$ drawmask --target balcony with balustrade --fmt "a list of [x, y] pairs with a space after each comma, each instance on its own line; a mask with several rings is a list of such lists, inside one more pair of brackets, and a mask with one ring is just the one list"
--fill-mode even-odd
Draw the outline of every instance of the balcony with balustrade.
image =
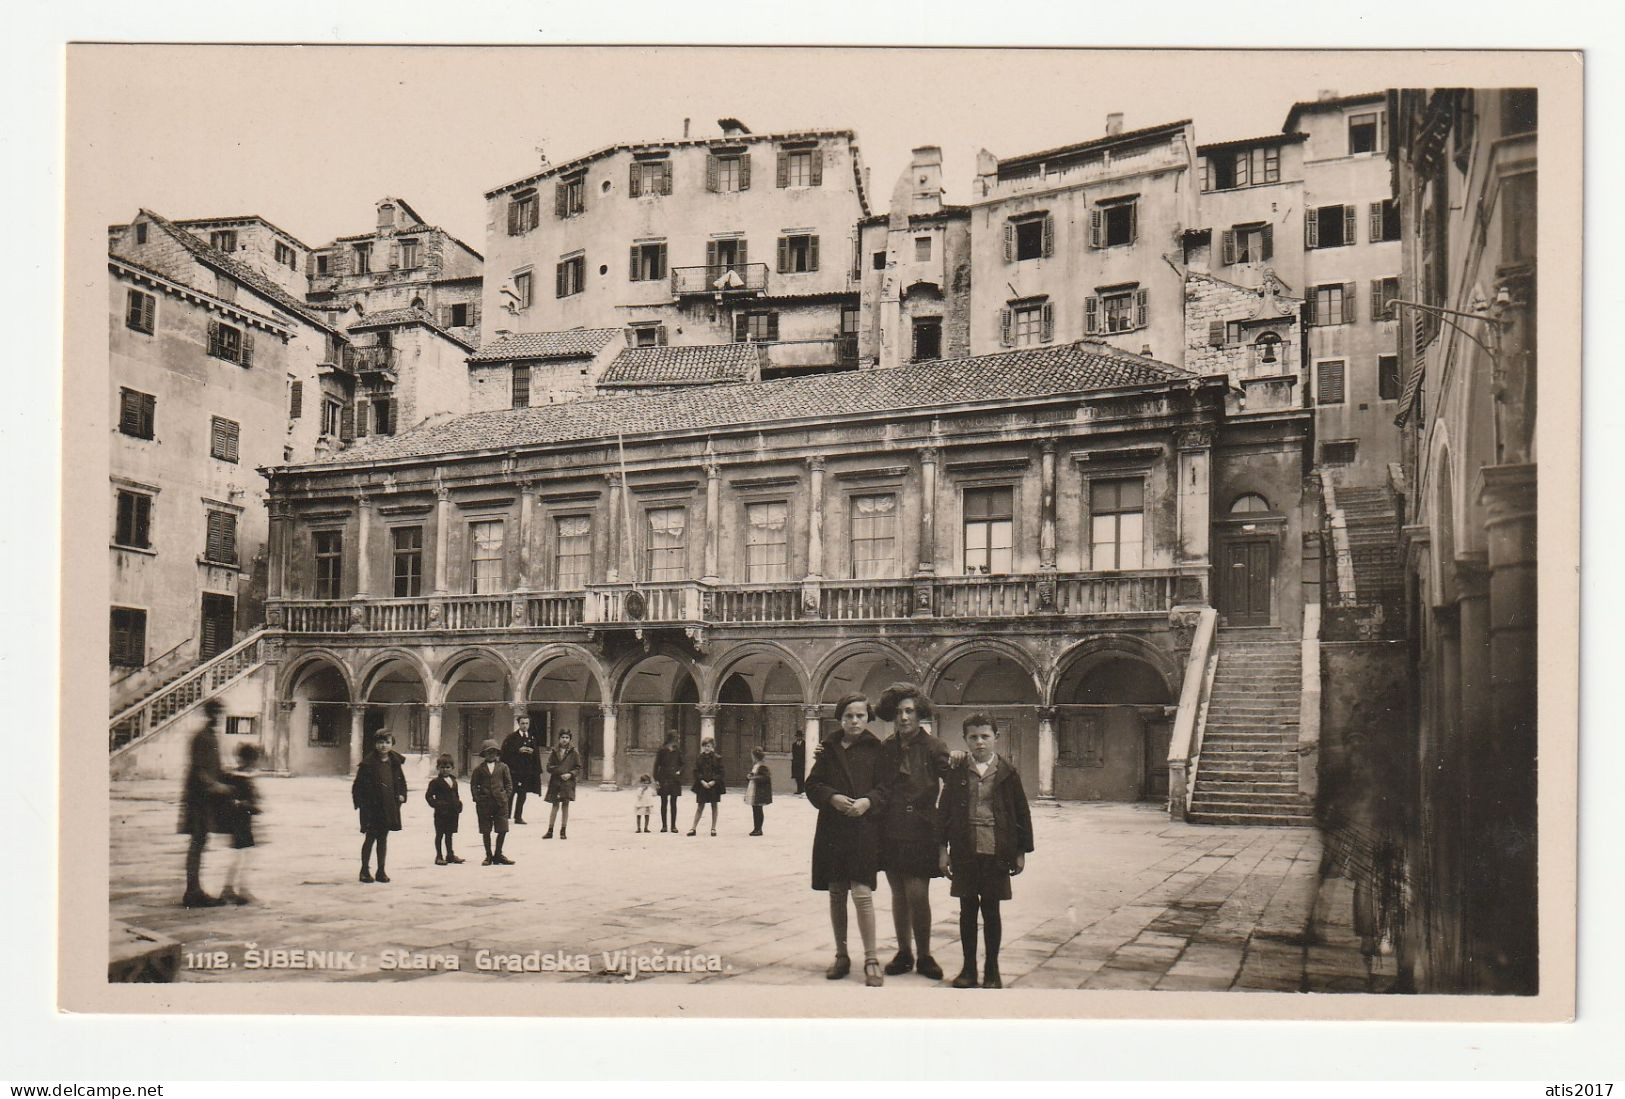
[[768, 266], [764, 263], [744, 263], [675, 267], [671, 269], [671, 289], [674, 298], [693, 296], [758, 296], [766, 292], [768, 284]]

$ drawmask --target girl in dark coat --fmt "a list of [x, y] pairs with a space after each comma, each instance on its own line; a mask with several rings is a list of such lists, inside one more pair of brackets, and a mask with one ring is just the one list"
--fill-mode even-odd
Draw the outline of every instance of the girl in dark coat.
[[[352, 787], [352, 801], [359, 814], [361, 831], [365, 837], [361, 851], [360, 881], [389, 883], [390, 879], [385, 872], [388, 833], [401, 829], [400, 807], [407, 799], [407, 786], [403, 769], [404, 757], [393, 750], [393, 736], [381, 730], [373, 739], [373, 754], [364, 759], [358, 767]], [[374, 874], [369, 871], [369, 859], [376, 846], [378, 871]]]
[[753, 831], [748, 834], [754, 836], [763, 836], [764, 807], [772, 802], [771, 770], [765, 762], [765, 750], [759, 746], [751, 748], [753, 763], [747, 778], [746, 801], [752, 807]]
[[527, 794], [542, 794], [541, 779], [542, 769], [540, 747], [530, 733], [530, 717], [522, 715], [516, 719], [516, 728], [501, 744], [501, 760], [508, 766], [515, 790], [515, 800], [511, 815], [514, 824], [524, 824], [523, 809]]
[[726, 788], [724, 768], [721, 758], [715, 753], [715, 739], [707, 738], [701, 741], [701, 751], [695, 765], [695, 776], [692, 788], [697, 800], [696, 811], [688, 836], [695, 836], [702, 813], [708, 804], [711, 809], [711, 837], [716, 835], [717, 806]]
[[844, 696], [835, 707], [842, 731], [825, 741], [806, 780], [806, 797], [819, 811], [812, 852], [812, 889], [829, 892], [829, 910], [836, 948], [835, 961], [825, 973], [829, 979], [841, 979], [851, 971], [847, 948], [847, 894], [851, 892], [865, 954], [865, 984], [875, 987], [884, 983], [877, 957], [873, 897], [880, 854], [879, 821], [886, 804], [887, 790], [895, 774], [895, 761], [887, 747], [866, 728], [874, 713], [863, 694]]
[[931, 917], [929, 895], [930, 879], [940, 875], [938, 853], [940, 834], [936, 808], [942, 780], [952, 763], [947, 745], [922, 727], [921, 720], [932, 716], [931, 703], [916, 684], [901, 681], [887, 688], [876, 707], [878, 717], [894, 723], [894, 736], [886, 742], [896, 762], [896, 774], [882, 822], [882, 862], [891, 892], [893, 918], [898, 944], [897, 953], [884, 969], [890, 975], [905, 973], [912, 968], [930, 980], [942, 980], [942, 969], [930, 954]]
[[662, 832], [668, 832], [668, 809], [669, 813], [669, 830], [673, 835], [678, 833], [677, 803], [681, 792], [681, 774], [685, 762], [675, 736], [668, 735], [654, 758], [653, 776], [660, 801]]
[[576, 782], [581, 770], [581, 757], [574, 747], [572, 734], [567, 730], [560, 734], [559, 742], [550, 752], [546, 766], [550, 779], [545, 797], [551, 806], [548, 827], [543, 839], [551, 839], [554, 833], [554, 825], [562, 806], [563, 818], [559, 831], [560, 839], [567, 839], [567, 831], [569, 808], [576, 795]]

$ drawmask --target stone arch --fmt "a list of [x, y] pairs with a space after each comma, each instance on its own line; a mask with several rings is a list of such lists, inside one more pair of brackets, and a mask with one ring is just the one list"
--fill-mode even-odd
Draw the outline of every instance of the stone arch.
[[783, 645], [769, 641], [751, 641], [739, 645], [729, 650], [713, 665], [701, 697], [704, 701], [715, 703], [720, 701], [719, 695], [723, 685], [742, 662], [754, 656], [771, 656], [782, 662], [795, 676], [801, 689], [802, 702], [811, 701], [811, 677], [798, 657]]
[[1009, 659], [1025, 672], [1031, 680], [1035, 700], [1040, 700], [1044, 697], [1042, 677], [1031, 654], [1018, 646], [1005, 641], [993, 639], [978, 639], [959, 643], [951, 647], [936, 660], [928, 671], [922, 684], [928, 697], [934, 702], [944, 674], [953, 664], [966, 657], [981, 653], [990, 653]]
[[486, 660], [500, 668], [510, 686], [514, 681], [514, 670], [505, 656], [498, 650], [485, 646], [468, 646], [451, 653], [441, 661], [435, 672], [434, 682], [442, 699], [454, 688], [468, 666], [478, 660]]
[[1177, 700], [1182, 682], [1182, 673], [1168, 653], [1139, 637], [1123, 634], [1106, 634], [1081, 641], [1064, 651], [1054, 664], [1043, 693], [1046, 706], [1057, 706], [1060, 685], [1071, 676], [1086, 674], [1095, 665], [1116, 659], [1136, 660], [1149, 666], [1159, 675], [1168, 698]]
[[[870, 655], [882, 657], [901, 670], [906, 677], [915, 682], [921, 682], [923, 678], [920, 666], [914, 658], [891, 642], [875, 639], [866, 639], [845, 643], [830, 651], [818, 664], [810, 677], [810, 681], [816, 691], [815, 701], [820, 701], [831, 694], [831, 677], [841, 664], [855, 656]], [[838, 695], [846, 692], [841, 690], [833, 692]]]
[[1447, 606], [1455, 601], [1455, 556], [1459, 527], [1452, 448], [1445, 429], [1440, 425], [1433, 448], [1433, 478], [1427, 503], [1429, 513], [1432, 605]]
[[292, 691], [314, 664], [324, 662], [332, 666], [343, 680], [348, 697], [353, 700], [357, 697], [356, 678], [346, 660], [334, 650], [324, 649], [303, 650], [296, 658], [289, 661], [278, 682], [277, 693], [278, 700], [288, 700]]
[[620, 705], [630, 677], [643, 662], [655, 657], [665, 657], [671, 659], [692, 679], [701, 698], [710, 697], [712, 690], [702, 667], [678, 647], [670, 645], [655, 645], [645, 651], [637, 651], [624, 658], [610, 669], [609, 682], [612, 689], [607, 699], [611, 704]]
[[411, 668], [419, 677], [421, 685], [429, 702], [434, 702], [438, 682], [433, 671], [418, 653], [404, 649], [388, 649], [377, 654], [365, 663], [357, 677], [359, 699], [365, 700], [377, 684], [377, 677], [392, 663], [402, 663]]
[[522, 663], [513, 680], [517, 697], [523, 699], [529, 697], [537, 674], [548, 664], [559, 659], [573, 659], [583, 665], [590, 673], [597, 684], [601, 699], [607, 700], [610, 696], [608, 691], [610, 680], [609, 671], [592, 651], [584, 646], [567, 643], [556, 643], [539, 647]]

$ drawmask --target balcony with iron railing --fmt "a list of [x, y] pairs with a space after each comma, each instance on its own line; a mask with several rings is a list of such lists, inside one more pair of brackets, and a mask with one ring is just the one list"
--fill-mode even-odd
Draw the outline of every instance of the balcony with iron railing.
[[397, 348], [382, 346], [364, 346], [346, 349], [346, 355], [351, 361], [350, 369], [365, 379], [385, 378], [393, 380], [397, 374], [399, 353]]
[[721, 295], [729, 296], [748, 295], [760, 295], [766, 291], [768, 283], [768, 265], [763, 263], [728, 264], [675, 267], [671, 269], [671, 284], [673, 297]]
[[1037, 615], [1085, 617], [1165, 616], [1178, 601], [1180, 583], [1189, 570], [1156, 569], [1081, 573], [1050, 572], [999, 576], [955, 576], [707, 585], [698, 581], [596, 584], [581, 591], [467, 595], [433, 595], [411, 598], [285, 599], [269, 603], [270, 622], [292, 634], [422, 634], [448, 632], [700, 626], [780, 625], [819, 620], [842, 622], [936, 618], [962, 620], [1015, 620]]

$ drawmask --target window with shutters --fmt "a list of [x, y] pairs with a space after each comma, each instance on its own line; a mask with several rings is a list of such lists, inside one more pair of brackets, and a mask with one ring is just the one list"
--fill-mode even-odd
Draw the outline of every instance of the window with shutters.
[[144, 549], [151, 549], [150, 526], [153, 497], [149, 494], [121, 489], [117, 491], [114, 543], [122, 547]]
[[414, 269], [421, 266], [421, 244], [417, 239], [404, 239], [400, 241], [399, 266], [403, 269]]
[[1305, 222], [1306, 248], [1329, 248], [1357, 244], [1356, 207], [1348, 204], [1338, 204], [1309, 209], [1306, 213]]
[[1397, 319], [1397, 306], [1390, 305], [1392, 301], [1400, 297], [1400, 276], [1370, 280], [1370, 318], [1377, 321], [1392, 321]]
[[448, 327], [466, 327], [472, 325], [472, 310], [469, 303], [455, 303], [449, 306]]
[[422, 589], [423, 528], [419, 526], [396, 527], [392, 531], [393, 591], [395, 597], [400, 598], [420, 596]]
[[764, 582], [781, 581], [788, 578], [788, 504], [784, 500], [746, 504], [746, 582]]
[[897, 547], [896, 542], [897, 498], [892, 494], [866, 494], [852, 496], [850, 508], [850, 535], [852, 574], [854, 579], [892, 578], [898, 575]]
[[778, 186], [796, 188], [821, 186], [822, 153], [818, 148], [782, 150], [779, 154]]
[[211, 417], [210, 444], [211, 458], [233, 463], [239, 462], [240, 425], [236, 422], [219, 417]]
[[315, 271], [318, 276], [327, 276], [330, 272], [330, 255], [323, 253], [315, 256]]
[[657, 322], [636, 322], [629, 326], [628, 337], [629, 346], [643, 348], [661, 346], [665, 345], [665, 327]]
[[1399, 359], [1397, 355], [1380, 355], [1378, 359], [1378, 394], [1380, 400], [1398, 400], [1401, 390], [1399, 371]]
[[512, 280], [517, 309], [528, 309], [534, 302], [534, 279], [532, 273], [528, 271], [515, 273]]
[[1280, 182], [1280, 150], [1278, 145], [1237, 151], [1216, 151], [1202, 158], [1201, 166], [1202, 176], [1201, 186], [1203, 191], [1221, 191]]
[[633, 197], [670, 195], [672, 191], [671, 161], [664, 156], [635, 159], [630, 165], [629, 194]]
[[325, 436], [338, 436], [341, 432], [344, 406], [342, 401], [332, 398], [324, 400], [322, 407], [322, 415], [321, 434]]
[[750, 157], [748, 153], [727, 153], [709, 156], [707, 162], [707, 189], [713, 192], [727, 193], [748, 190], [750, 185]]
[[1345, 403], [1345, 363], [1341, 360], [1330, 360], [1316, 363], [1316, 383], [1317, 403], [1321, 405], [1337, 405]]
[[253, 341], [252, 336], [237, 327], [216, 321], [208, 321], [208, 355], [244, 366], [251, 366]]
[[1397, 200], [1384, 200], [1369, 204], [1368, 238], [1371, 243], [1399, 241], [1401, 230], [1399, 206]]
[[805, 273], [816, 272], [819, 268], [819, 237], [811, 234], [792, 234], [778, 238], [778, 273]]
[[1089, 483], [1091, 555], [1092, 568], [1096, 570], [1121, 570], [1142, 568], [1144, 559], [1144, 479], [1140, 477], [1093, 480]]
[[1354, 113], [1348, 117], [1348, 155], [1366, 154], [1380, 151], [1380, 124], [1383, 112]]
[[210, 240], [212, 247], [220, 251], [229, 253], [237, 250], [238, 244], [238, 236], [236, 230], [216, 230], [211, 232]]
[[555, 216], [561, 218], [570, 218], [584, 213], [585, 207], [586, 179], [585, 173], [579, 173], [556, 182], [555, 199]]
[[584, 256], [580, 255], [560, 261], [556, 268], [556, 297], [562, 298], [581, 293], [584, 289], [586, 265]]
[[396, 405], [391, 398], [383, 396], [375, 396], [372, 401], [373, 425], [373, 430], [376, 435], [385, 436], [391, 436], [395, 433]]
[[735, 342], [771, 342], [779, 339], [778, 313], [769, 310], [735, 314]]
[[529, 407], [530, 399], [531, 365], [526, 363], [516, 363], [511, 366], [511, 406], [516, 409]]
[[508, 210], [508, 235], [513, 236], [522, 235], [536, 228], [539, 223], [539, 202], [537, 194], [533, 189], [514, 194], [510, 199]]
[[1273, 226], [1266, 223], [1249, 223], [1237, 225], [1221, 234], [1221, 254], [1223, 264], [1259, 264], [1270, 260], [1273, 255]]
[[130, 329], [147, 334], [152, 334], [155, 329], [155, 312], [156, 300], [154, 296], [131, 288], [127, 295], [126, 325]]
[[1503, 136], [1533, 132], [1538, 128], [1538, 88], [1512, 88], [1501, 90], [1501, 131]]
[[1501, 187], [1500, 210], [1502, 252], [1499, 263], [1504, 266], [1533, 264], [1536, 259], [1538, 218], [1537, 213], [1537, 177], [1534, 172], [1504, 176]]
[[932, 256], [932, 238], [929, 236], [915, 237], [914, 244], [915, 262], [925, 262], [930, 260]]
[[554, 565], [554, 584], [557, 591], [581, 591], [591, 579], [592, 541], [592, 521], [589, 515], [558, 516], [554, 521], [555, 544]]
[[633, 281], [654, 281], [666, 279], [667, 274], [667, 245], [665, 241], [637, 243], [631, 246], [629, 278]]
[[1030, 299], [1025, 301], [1011, 303], [1001, 314], [1002, 344], [1013, 347], [1035, 346], [1050, 342], [1053, 338], [1053, 305], [1046, 299]]
[[1137, 198], [1123, 198], [1104, 201], [1091, 210], [1091, 247], [1098, 248], [1132, 245], [1137, 237]]
[[352, 250], [352, 273], [359, 275], [366, 275], [371, 273], [372, 259], [372, 246], [370, 241], [353, 245]]
[[998, 575], [1008, 574], [1011, 570], [1013, 535], [1013, 489], [1006, 486], [983, 488], [964, 489], [962, 501], [962, 520], [964, 567], [967, 574]]
[[120, 667], [140, 667], [145, 665], [147, 611], [139, 609], [122, 607], [112, 607], [110, 619], [110, 650], [111, 664]]
[[238, 562], [237, 543], [237, 514], [215, 509], [206, 509], [206, 527], [205, 558], [211, 563], [235, 566]]
[[293, 269], [297, 269], [297, 258], [294, 249], [281, 242], [276, 242], [274, 246], [274, 258], [276, 263]]
[[1133, 285], [1102, 289], [1098, 295], [1086, 300], [1086, 331], [1091, 334], [1114, 334], [1144, 328], [1149, 324], [1147, 290]]
[[687, 526], [687, 510], [680, 507], [654, 507], [646, 511], [646, 577], [651, 582], [685, 580], [687, 568], [686, 540]]
[[1325, 284], [1311, 288], [1306, 301], [1309, 326], [1334, 326], [1352, 323], [1355, 319], [1354, 296], [1354, 283], [1344, 284]]
[[315, 597], [321, 599], [336, 599], [341, 597], [343, 564], [343, 536], [340, 530], [317, 530], [313, 534]]
[[155, 396], [121, 387], [120, 392], [120, 406], [119, 429], [121, 433], [137, 438], [154, 439], [155, 421]]
[[1069, 769], [1104, 768], [1106, 764], [1106, 731], [1099, 715], [1085, 712], [1065, 711], [1061, 715], [1057, 730], [1056, 747], [1056, 766]]
[[470, 590], [475, 594], [493, 594], [503, 591], [505, 526], [503, 519], [471, 521], [468, 525]]
[[1005, 260], [1018, 262], [1050, 256], [1053, 252], [1053, 216], [1045, 211], [1007, 219], [1005, 230]]
[[938, 317], [913, 318], [912, 325], [912, 361], [919, 362], [938, 360], [942, 357], [942, 319]]
[[288, 392], [288, 419], [295, 420], [302, 418], [303, 390], [303, 384], [301, 380], [289, 379]]

